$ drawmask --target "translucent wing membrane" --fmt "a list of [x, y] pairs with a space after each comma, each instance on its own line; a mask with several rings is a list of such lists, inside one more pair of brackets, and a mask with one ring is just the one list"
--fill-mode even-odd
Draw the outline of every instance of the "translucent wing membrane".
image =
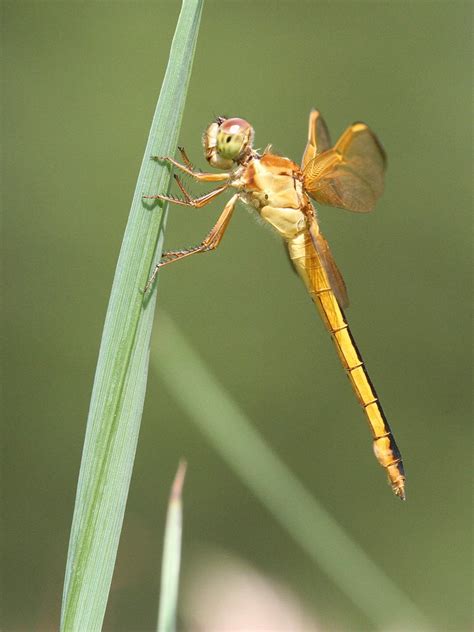
[[346, 286], [341, 273], [331, 253], [328, 243], [317, 227], [314, 222], [309, 228], [312, 243], [321, 260], [325, 270], [332, 289], [341, 308], [347, 308], [349, 305], [349, 301]]
[[324, 322], [326, 327], [330, 333], [345, 326], [345, 320], [329, 278], [322, 260], [319, 255], [318, 250], [314, 247], [313, 235], [308, 235], [306, 239], [305, 250], [305, 261], [304, 265], [305, 271], [309, 284], [309, 290], [317, 308]]
[[303, 156], [301, 164], [302, 171], [308, 163], [318, 155], [327, 150], [331, 147], [330, 135], [326, 125], [320, 113], [316, 110], [312, 110], [309, 117], [308, 140]]
[[358, 212], [367, 212], [373, 210], [377, 200], [383, 192], [383, 179], [386, 161], [384, 150], [375, 136], [364, 123], [355, 123], [344, 132], [334, 147], [318, 155], [306, 164], [303, 174], [303, 183], [308, 194], [320, 203]]

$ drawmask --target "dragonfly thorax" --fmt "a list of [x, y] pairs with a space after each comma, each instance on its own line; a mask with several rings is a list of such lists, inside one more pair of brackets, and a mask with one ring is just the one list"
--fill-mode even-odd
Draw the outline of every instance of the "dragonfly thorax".
[[239, 118], [229, 118], [219, 117], [217, 120], [209, 125], [204, 134], [203, 141], [205, 156], [208, 162], [213, 166], [222, 169], [231, 169], [234, 163], [241, 164], [252, 152], [252, 147], [254, 135], [254, 131], [251, 125], [243, 119]]

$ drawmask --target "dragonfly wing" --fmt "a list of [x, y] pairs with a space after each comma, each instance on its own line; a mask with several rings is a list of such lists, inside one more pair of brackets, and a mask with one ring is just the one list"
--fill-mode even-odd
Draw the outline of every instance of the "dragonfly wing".
[[303, 176], [303, 183], [308, 194], [320, 203], [358, 212], [367, 212], [373, 210], [377, 200], [383, 192], [383, 180], [386, 163], [386, 158], [383, 148], [376, 137], [364, 123], [355, 123], [346, 130], [333, 148], [318, 155], [309, 162], [304, 169]]
[[316, 110], [312, 110], [309, 118], [308, 141], [302, 158], [301, 167], [303, 171], [308, 163], [318, 155], [327, 150], [331, 147], [331, 143], [328, 129], [320, 113]]
[[284, 248], [285, 253], [289, 263], [294, 273], [298, 274], [298, 270], [295, 264], [290, 255], [287, 244], [283, 239], [282, 244]]
[[330, 284], [340, 306], [343, 309], [349, 307], [349, 300], [345, 283], [341, 273], [335, 261], [331, 252], [327, 241], [319, 230], [319, 229], [314, 221], [309, 228], [309, 232], [312, 243], [319, 257], [324, 268]]

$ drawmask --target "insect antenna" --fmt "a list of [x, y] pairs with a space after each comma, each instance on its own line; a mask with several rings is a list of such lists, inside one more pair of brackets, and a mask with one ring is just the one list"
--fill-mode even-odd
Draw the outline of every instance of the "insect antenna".
[[215, 121], [219, 126], [230, 117], [224, 115], [215, 115]]

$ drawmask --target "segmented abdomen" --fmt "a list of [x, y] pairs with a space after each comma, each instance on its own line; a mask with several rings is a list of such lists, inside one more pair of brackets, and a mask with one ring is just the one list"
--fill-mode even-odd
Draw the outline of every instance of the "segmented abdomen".
[[345, 369], [357, 398], [364, 410], [373, 436], [375, 455], [381, 465], [386, 469], [390, 483], [395, 494], [401, 498], [405, 498], [404, 485], [405, 477], [401, 456], [377, 395], [369, 377], [362, 358], [350, 330], [344, 313], [339, 305], [330, 285], [328, 277], [312, 241], [308, 230], [287, 241], [291, 259], [304, 282], [333, 340], [342, 364]]

